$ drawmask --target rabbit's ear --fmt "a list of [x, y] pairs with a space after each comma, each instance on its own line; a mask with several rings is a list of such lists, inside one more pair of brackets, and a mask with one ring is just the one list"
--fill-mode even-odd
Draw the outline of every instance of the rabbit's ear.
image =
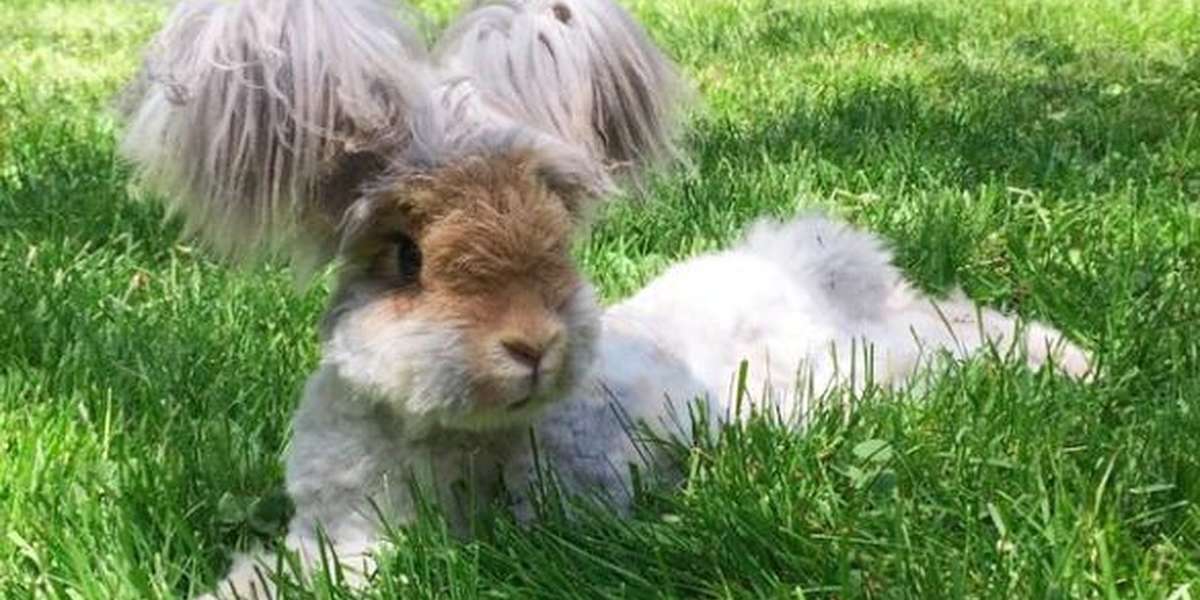
[[450, 27], [437, 46], [437, 58], [449, 68], [473, 79], [474, 83], [526, 121], [590, 151], [594, 160], [603, 162], [619, 174], [637, 176], [646, 169], [678, 156], [675, 144], [684, 107], [691, 95], [675, 67], [632, 17], [613, 0], [475, 0], [467, 4], [469, 9]]
[[230, 256], [241, 257], [263, 250], [331, 255], [335, 229], [363, 183], [383, 170], [391, 156], [409, 144], [408, 118], [416, 104], [424, 102], [430, 86], [422, 45], [383, 0], [240, 0], [235, 3], [188, 1], [175, 10], [148, 50], [143, 68], [124, 98], [125, 131], [121, 151], [135, 166], [139, 179], [186, 217], [188, 228]]

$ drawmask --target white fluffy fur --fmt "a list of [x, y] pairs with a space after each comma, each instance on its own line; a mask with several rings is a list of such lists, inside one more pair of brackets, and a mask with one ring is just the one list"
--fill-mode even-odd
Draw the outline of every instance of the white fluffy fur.
[[[520, 409], [481, 407], [470, 397], [469, 387], [474, 375], [466, 347], [467, 333], [462, 330], [470, 324], [450, 322], [418, 312], [397, 316], [385, 299], [358, 304], [353, 298], [335, 309], [334, 324], [323, 345], [322, 369], [346, 388], [337, 397], [347, 397], [358, 403], [384, 405], [403, 427], [393, 433], [406, 439], [421, 439], [431, 437], [444, 430], [491, 430], [511, 425], [525, 426], [547, 401], [555, 400], [563, 391], [562, 386], [549, 385], [537, 400]], [[562, 317], [567, 331], [564, 346], [555, 350], [564, 385], [571, 386], [585, 378], [593, 363], [593, 352], [599, 326], [594, 294], [590, 287], [584, 286], [577, 291], [565, 307]], [[488, 363], [511, 364], [509, 359], [500, 357]], [[514, 379], [526, 380], [526, 373], [514, 373]]]
[[[964, 358], [990, 345], [1017, 348], [1032, 367], [1042, 366], [1050, 357], [1069, 375], [1084, 376], [1089, 368], [1088, 356], [1051, 327], [1035, 324], [1022, 328], [1013, 318], [975, 306], [960, 295], [938, 302], [913, 291], [895, 268], [878, 238], [813, 216], [784, 225], [760, 222], [736, 248], [677, 264], [636, 295], [606, 311], [590, 372], [560, 398], [530, 420], [542, 461], [551, 466], [568, 493], [605, 493], [619, 509], [629, 503], [629, 464], [661, 471], [662, 463], [626, 433], [626, 419], [641, 422], [663, 434], [690, 434], [680, 408], [698, 397], [706, 400], [719, 419], [735, 419], [730, 382], [743, 360], [748, 360], [752, 393], [764, 391], [785, 415], [801, 425], [810, 400], [835, 385], [900, 384], [938, 356]], [[441, 419], [436, 427], [410, 427], [415, 414], [428, 414], [438, 405], [451, 412], [466, 373], [444, 349], [454, 344], [404, 329], [371, 331], [376, 344], [398, 335], [397, 350], [377, 356], [347, 340], [360, 335], [355, 319], [342, 319], [326, 346], [326, 360], [311, 380], [296, 418], [286, 484], [298, 508], [286, 544], [305, 556], [312, 556], [318, 528], [331, 538], [336, 552], [353, 570], [370, 569], [370, 551], [380, 540], [381, 519], [401, 524], [414, 518], [410, 482], [438, 501], [456, 527], [465, 531], [475, 508], [493, 502], [501, 477], [514, 495], [514, 509], [520, 517], [529, 517], [536, 470], [526, 423], [495, 421], [491, 427], [463, 426]], [[271, 557], [244, 557], [219, 589], [246, 593], [262, 581], [254, 566], [272, 567]], [[394, 402], [364, 401], [360, 392], [386, 380], [389, 398], [411, 398], [420, 408], [396, 410]], [[456, 496], [454, 489], [470, 489], [471, 497]]]

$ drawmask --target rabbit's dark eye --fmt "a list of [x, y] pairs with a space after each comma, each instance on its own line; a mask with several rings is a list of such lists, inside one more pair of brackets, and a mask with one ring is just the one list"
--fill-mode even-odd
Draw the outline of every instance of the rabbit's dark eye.
[[420, 274], [422, 263], [422, 254], [416, 243], [407, 235], [399, 234], [394, 237], [396, 267], [399, 279], [405, 284], [416, 282]]

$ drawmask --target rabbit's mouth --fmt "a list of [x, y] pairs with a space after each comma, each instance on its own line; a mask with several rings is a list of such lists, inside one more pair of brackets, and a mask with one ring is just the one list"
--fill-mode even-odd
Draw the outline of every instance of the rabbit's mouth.
[[505, 407], [505, 412], [512, 414], [523, 412], [553, 403], [557, 399], [564, 395], [565, 385], [564, 378], [558, 378], [559, 380], [550, 385], [533, 385], [528, 392], [510, 401]]
[[508, 412], [515, 412], [526, 408], [532, 404], [535, 399], [533, 394], [531, 394], [515, 402], [511, 403], [508, 407]]

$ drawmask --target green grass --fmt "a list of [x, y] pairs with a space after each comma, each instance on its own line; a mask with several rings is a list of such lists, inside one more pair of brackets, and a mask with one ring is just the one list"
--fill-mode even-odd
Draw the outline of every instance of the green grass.
[[[649, 204], [616, 206], [604, 215], [580, 250], [581, 261], [609, 300], [627, 295], [673, 260], [730, 243], [747, 220], [820, 207], [888, 237], [904, 270], [930, 291], [961, 285], [978, 300], [1060, 325], [1096, 353], [1104, 370], [1100, 380], [1086, 387], [988, 360], [953, 369], [923, 395], [868, 398], [852, 415], [826, 414], [801, 436], [759, 421], [685, 453], [686, 484], [645, 494], [629, 522], [602, 514], [521, 530], [503, 520], [480, 542], [452, 541], [432, 518], [399, 534], [398, 549], [368, 597], [1004, 597], [1185, 597], [1200, 595], [1200, 5], [1192, 0], [839, 0], [753, 1], [639, 0], [637, 15], [684, 66], [705, 99], [688, 136], [694, 168], [657, 181]], [[315, 325], [327, 290], [321, 285], [298, 292], [280, 267], [230, 268], [184, 244], [156, 205], [129, 200], [127, 170], [114, 158], [115, 125], [105, 105], [136, 65], [138, 51], [164, 14], [158, 4], [122, 1], [6, 0], [0, 8], [0, 598], [112, 598], [183, 597], [213, 585], [232, 551], [274, 533], [288, 420], [303, 377], [316, 361]], [[444, 19], [448, 5], [422, 3]], [[321, 597], [351, 596], [317, 585]]]

